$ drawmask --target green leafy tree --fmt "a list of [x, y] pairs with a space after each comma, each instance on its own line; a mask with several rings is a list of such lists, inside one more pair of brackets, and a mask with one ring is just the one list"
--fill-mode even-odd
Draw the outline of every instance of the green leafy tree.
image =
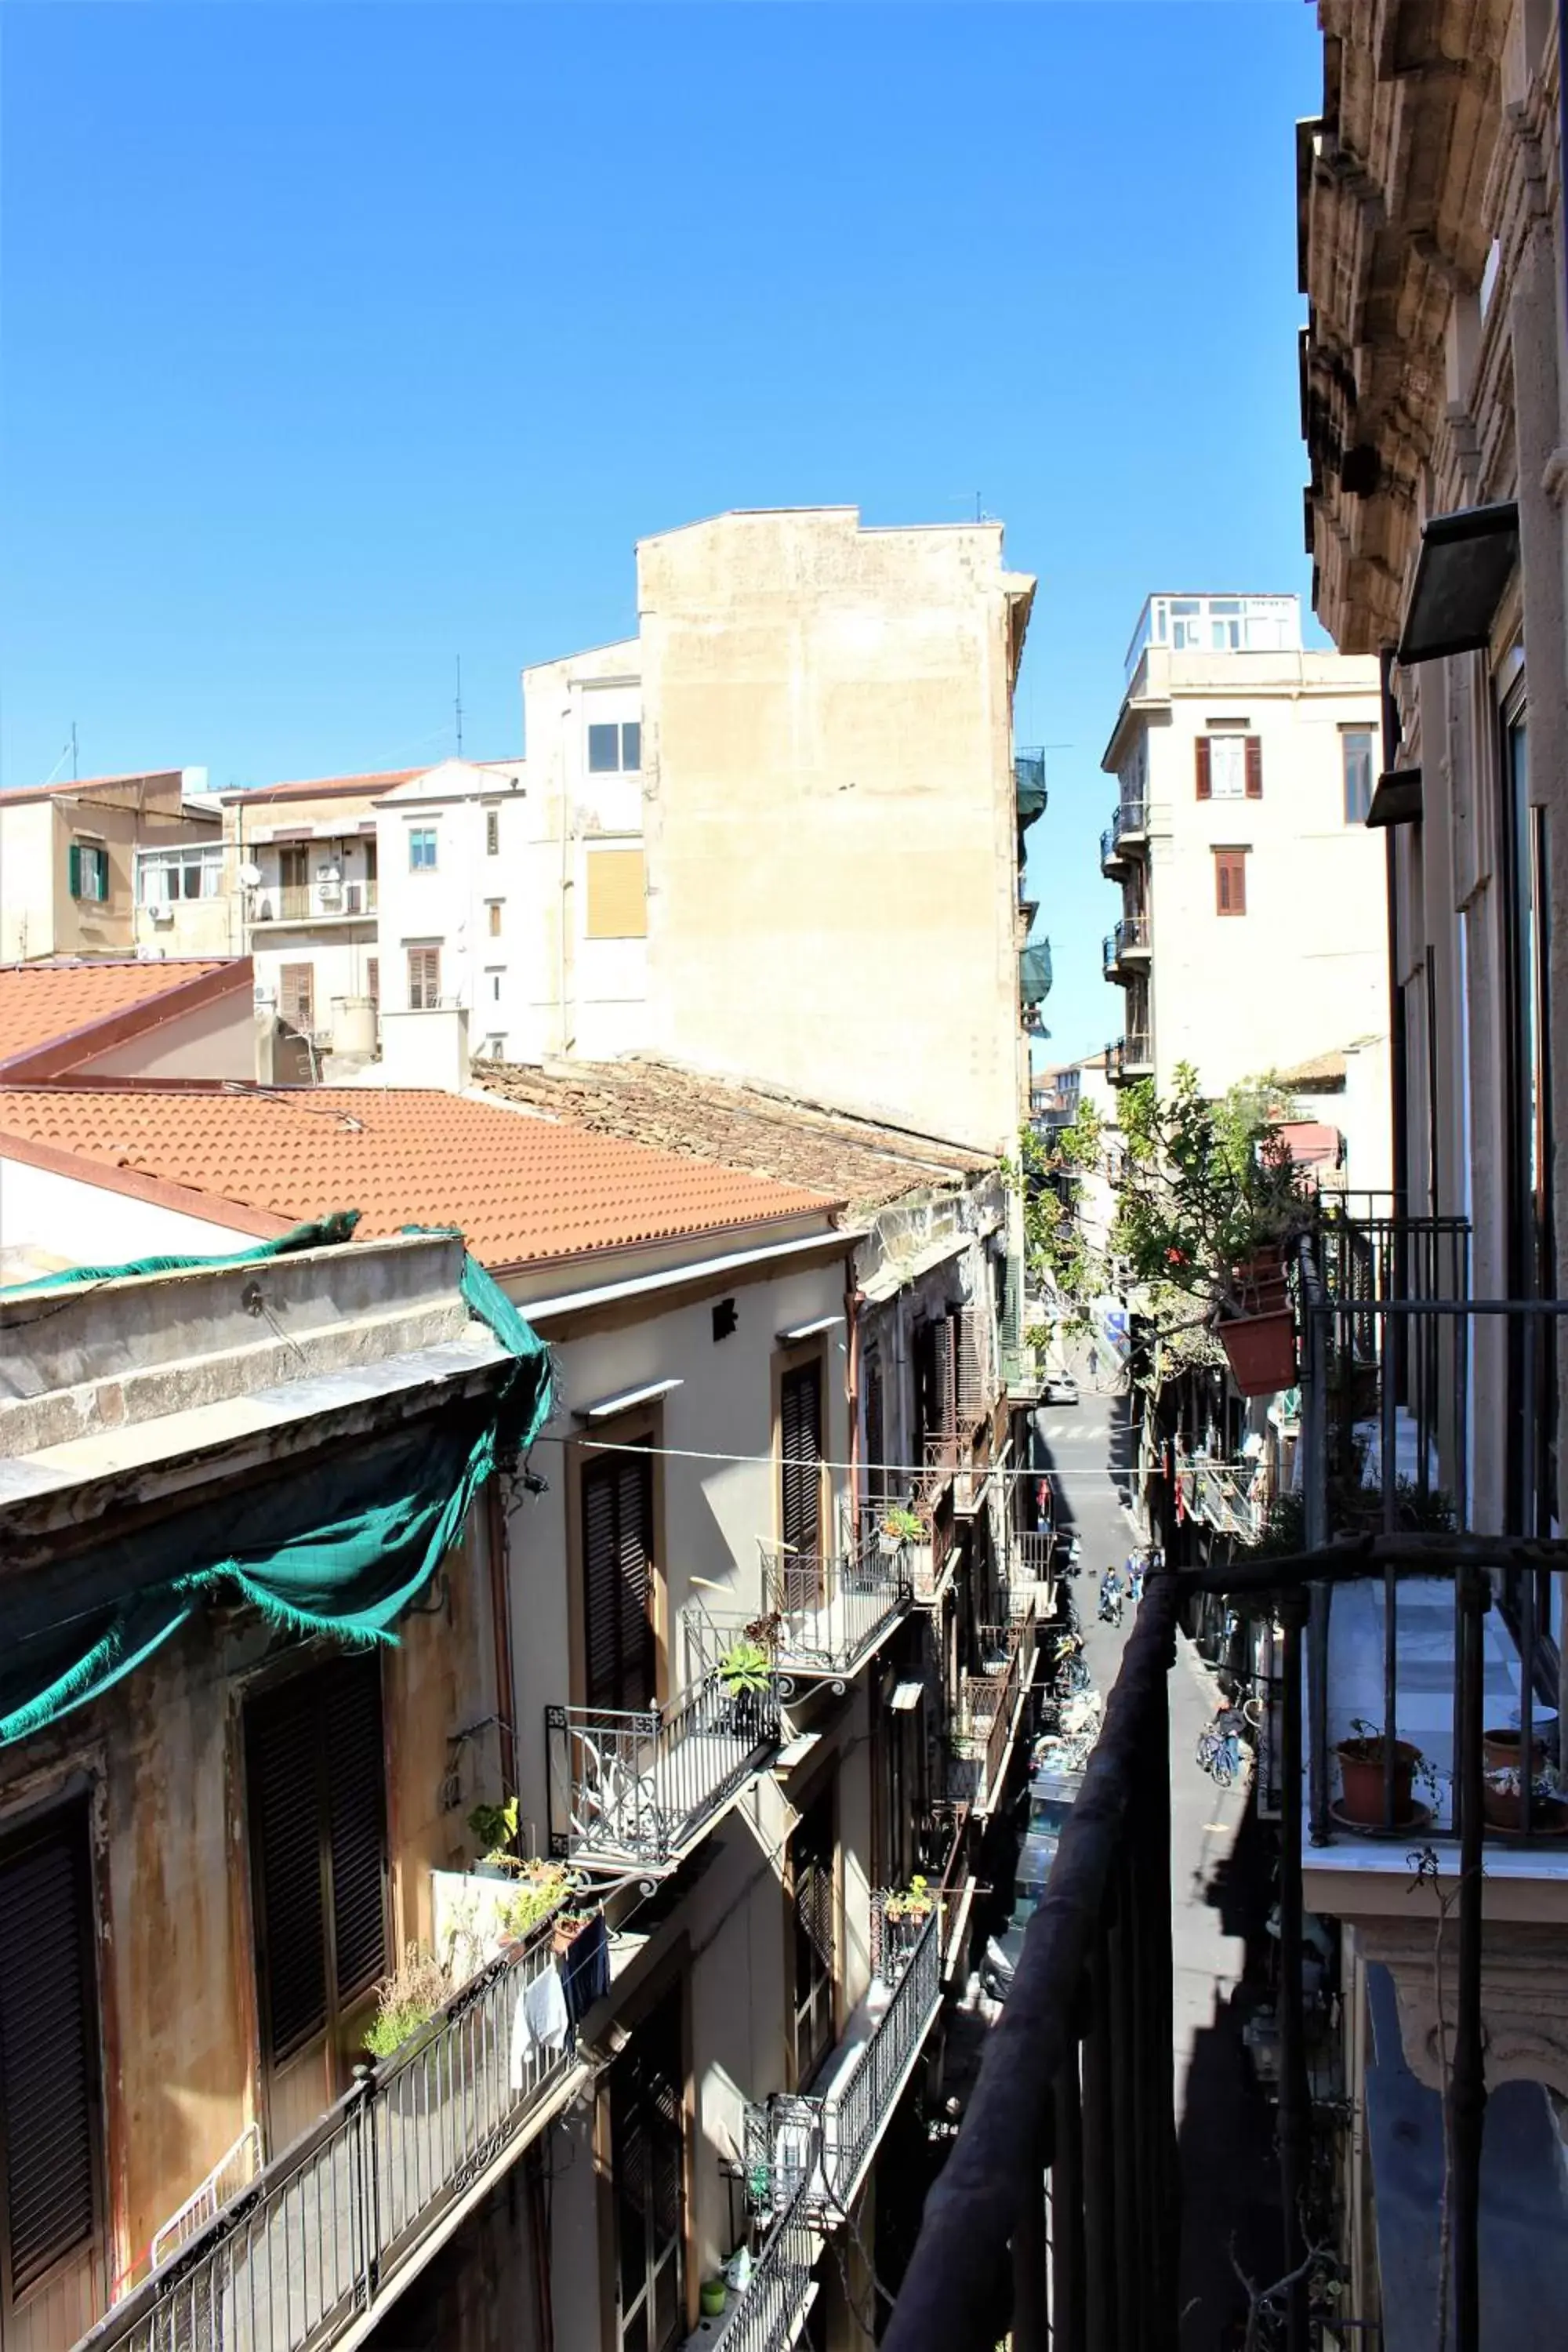
[[1088, 1328], [1089, 1302], [1105, 1286], [1104, 1255], [1092, 1246], [1081, 1222], [1084, 1177], [1102, 1164], [1103, 1125], [1093, 1103], [1083, 1103], [1072, 1123], [1044, 1137], [1029, 1127], [1021, 1130], [1019, 1162], [1008, 1171], [1022, 1193], [1026, 1262], [1032, 1278], [1059, 1303], [1066, 1329]]

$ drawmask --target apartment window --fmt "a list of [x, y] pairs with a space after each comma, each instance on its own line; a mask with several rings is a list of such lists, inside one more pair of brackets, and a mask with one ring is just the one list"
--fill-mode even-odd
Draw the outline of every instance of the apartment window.
[[616, 2244], [616, 2352], [665, 2352], [685, 2336], [684, 2243], [686, 2231], [683, 2068], [681, 2052], [680, 1990], [678, 1984], [640, 2025], [611, 2070], [609, 2095], [611, 2161]]
[[[584, 1465], [581, 1487], [585, 1637], [585, 1703], [590, 1709], [640, 1710], [657, 1704], [656, 1674], [653, 1464], [648, 1454], [634, 1453], [598, 1455]], [[651, 1444], [647, 1434], [637, 1444]]]
[[429, 827], [410, 827], [408, 834], [409, 854], [409, 868], [411, 872], [434, 871], [437, 866], [437, 828]]
[[588, 727], [588, 769], [591, 773], [635, 772], [640, 771], [640, 722], [596, 722]]
[[784, 1569], [791, 1609], [813, 1606], [819, 1595], [821, 1578], [821, 1466], [823, 1460], [823, 1363], [819, 1356], [784, 1372], [780, 1386], [781, 1538], [784, 1551]]
[[647, 933], [645, 854], [639, 849], [594, 849], [587, 854], [585, 936], [590, 939], [643, 938]]
[[487, 971], [486, 977], [489, 985], [490, 1001], [495, 1003], [500, 1002], [503, 973], [503, 968], [493, 968]]
[[379, 1010], [380, 994], [379, 981], [379, 958], [367, 958], [365, 967], [366, 992], [373, 1008]]
[[0, 1851], [0, 2284], [4, 2315], [68, 2256], [91, 2256], [100, 2230], [101, 2200], [98, 2050], [98, 2008], [87, 1810], [81, 1803], [52, 1812], [10, 1838]]
[[502, 909], [501, 903], [498, 901], [491, 901], [488, 903], [487, 912], [488, 932], [490, 937], [500, 937], [502, 929]]
[[68, 880], [69, 895], [78, 901], [104, 902], [110, 898], [110, 867], [107, 849], [101, 845], [79, 841], [69, 844], [68, 855]]
[[1222, 917], [1244, 917], [1247, 910], [1246, 866], [1248, 851], [1245, 848], [1230, 847], [1215, 849], [1215, 914]]
[[345, 2013], [371, 1989], [386, 1968], [386, 1860], [383, 1730], [379, 1654], [351, 1654], [293, 1678], [246, 1706], [246, 1768], [263, 2047], [274, 2067], [324, 2034], [334, 2038]]
[[437, 947], [423, 947], [407, 950], [408, 1005], [410, 1010], [433, 1009], [438, 1005], [440, 994], [440, 950]]
[[279, 849], [279, 884], [285, 894], [305, 894], [309, 886], [309, 852], [305, 845], [286, 845]]
[[831, 1783], [804, 1815], [790, 1843], [793, 1965], [793, 2026], [795, 2087], [805, 2084], [832, 2046], [835, 2028], [834, 1998], [837, 1958], [836, 1843], [834, 1822], [834, 1791]]
[[500, 849], [500, 809], [491, 808], [485, 811], [485, 844], [487, 856], [498, 856]]
[[1237, 731], [1200, 735], [1195, 740], [1195, 792], [1197, 799], [1261, 798], [1263, 787], [1261, 739], [1256, 735]]
[[1373, 733], [1366, 729], [1345, 729], [1341, 733], [1343, 774], [1344, 820], [1347, 824], [1364, 824], [1370, 810], [1373, 787]]
[[284, 1021], [301, 1033], [311, 1033], [314, 1027], [313, 990], [314, 976], [312, 964], [306, 962], [282, 965], [279, 970], [279, 1011]]
[[1199, 650], [1202, 641], [1202, 602], [1196, 599], [1177, 599], [1172, 601], [1169, 607], [1171, 621], [1171, 641], [1173, 651]]
[[1241, 600], [1210, 599], [1209, 603], [1211, 649], [1217, 651], [1239, 650], [1243, 643], [1244, 624]]
[[179, 901], [217, 898], [221, 894], [223, 851], [221, 843], [173, 852], [138, 853], [136, 860], [136, 895], [139, 904], [153, 907], [174, 904]]

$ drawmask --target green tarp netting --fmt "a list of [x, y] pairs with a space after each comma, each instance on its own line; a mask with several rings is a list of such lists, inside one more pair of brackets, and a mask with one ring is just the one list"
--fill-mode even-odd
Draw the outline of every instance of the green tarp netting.
[[1029, 944], [1019, 952], [1020, 1000], [1026, 1005], [1037, 1004], [1050, 992], [1053, 976], [1050, 943], [1047, 940]]
[[1047, 803], [1044, 756], [1023, 754], [1015, 759], [1015, 782], [1017, 827], [1020, 835], [1042, 814]]
[[[394, 1640], [396, 1618], [416, 1598], [460, 1533], [473, 1498], [500, 1461], [530, 1445], [552, 1410], [549, 1349], [492, 1279], [465, 1251], [460, 1290], [471, 1314], [489, 1327], [512, 1360], [499, 1386], [481, 1399], [454, 1402], [436, 1419], [342, 1449], [303, 1477], [286, 1475], [221, 1495], [71, 1554], [58, 1552], [30, 1572], [24, 1567], [0, 1583], [0, 1745], [15, 1741], [97, 1696], [134, 1670], [208, 1601], [247, 1600], [277, 1626], [358, 1643]], [[225, 1257], [163, 1257], [52, 1276], [0, 1293], [8, 1302], [82, 1283], [244, 1263], [349, 1239], [358, 1217], [350, 1211], [298, 1228], [278, 1240]]]

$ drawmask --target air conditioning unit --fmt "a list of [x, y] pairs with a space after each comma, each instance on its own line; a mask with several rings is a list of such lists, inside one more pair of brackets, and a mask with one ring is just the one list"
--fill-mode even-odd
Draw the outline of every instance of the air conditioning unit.
[[267, 921], [272, 919], [273, 910], [271, 900], [264, 894], [257, 898], [251, 919], [256, 921]]
[[342, 882], [335, 876], [331, 878], [319, 878], [317, 888], [319, 900], [323, 908], [337, 908], [342, 898]]
[[165, 902], [150, 903], [145, 910], [149, 919], [153, 924], [161, 926], [173, 924], [174, 919], [174, 910], [172, 905]]

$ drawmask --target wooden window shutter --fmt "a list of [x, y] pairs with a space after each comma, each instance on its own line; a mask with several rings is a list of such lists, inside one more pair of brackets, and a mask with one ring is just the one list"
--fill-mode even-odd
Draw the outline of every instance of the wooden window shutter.
[[653, 1624], [652, 1464], [647, 1456], [605, 1456], [592, 1459], [584, 1467], [582, 1486], [586, 1705], [598, 1709], [644, 1708], [653, 1703], [655, 1693]]
[[74, 1807], [17, 1840], [0, 1860], [0, 2125], [4, 2151], [5, 2302], [12, 2305], [70, 2252], [90, 2243], [99, 2227], [97, 2005], [86, 1810]]
[[1261, 739], [1256, 735], [1248, 735], [1246, 739], [1245, 760], [1245, 794], [1247, 799], [1261, 799], [1263, 791], [1263, 773]]
[[336, 1993], [341, 2006], [368, 1989], [382, 1973], [385, 1963], [386, 1889], [384, 1759], [379, 1654], [374, 1651], [343, 1659], [330, 1674], [331, 1688], [323, 1710]]
[[1243, 916], [1246, 912], [1246, 852], [1235, 849], [1215, 851], [1215, 911], [1219, 916]]
[[82, 895], [81, 874], [81, 845], [74, 842], [68, 846], [68, 887], [69, 895], [74, 898], [79, 898]]
[[320, 1763], [312, 1676], [306, 1674], [247, 1709], [247, 1761], [265, 2050], [276, 2064], [323, 2031], [327, 2016], [324, 1864], [321, 1829]]
[[647, 931], [645, 856], [641, 849], [597, 849], [589, 851], [586, 860], [587, 899], [585, 937], [596, 940], [646, 937]]
[[970, 1307], [953, 1310], [948, 1318], [953, 1336], [957, 1420], [963, 1423], [972, 1423], [983, 1419], [985, 1406], [978, 1309]]
[[881, 1502], [887, 1495], [887, 1454], [881, 1360], [879, 1349], [869, 1349], [865, 1359], [864, 1381], [865, 1435], [868, 1496], [874, 1501]]
[[284, 1020], [296, 1029], [308, 1031], [313, 1028], [313, 966], [308, 962], [282, 965], [279, 971], [280, 1008]]
[[1205, 735], [1195, 739], [1195, 797], [1200, 800], [1209, 800], [1212, 796], [1211, 740]]
[[820, 1547], [820, 1463], [823, 1456], [821, 1363], [816, 1359], [785, 1372], [781, 1384], [780, 1408], [782, 1473], [781, 1533], [784, 1543], [796, 1553], [815, 1557]]
[[930, 1428], [931, 1433], [949, 1433], [956, 1427], [956, 1389], [952, 1320], [949, 1318], [944, 1318], [932, 1326], [933, 1391]]

